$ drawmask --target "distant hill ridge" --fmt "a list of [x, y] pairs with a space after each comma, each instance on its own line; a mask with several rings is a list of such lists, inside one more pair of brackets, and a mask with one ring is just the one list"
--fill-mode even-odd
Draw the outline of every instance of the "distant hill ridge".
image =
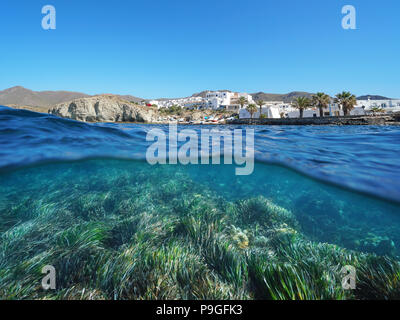
[[[75, 99], [89, 97], [98, 96], [100, 95], [90, 95], [78, 92], [62, 91], [33, 91], [21, 86], [17, 86], [0, 91], [0, 105], [19, 106], [35, 107], [46, 108], [54, 106], [58, 104], [70, 101]], [[310, 97], [314, 94], [308, 92], [294, 91], [286, 94], [277, 94], [261, 92], [250, 93], [255, 101], [259, 100], [268, 101], [278, 101], [291, 102], [298, 97], [307, 96], [305, 97]], [[143, 101], [147, 101], [149, 100], [130, 95], [119, 95], [109, 94], [128, 101], [137, 103]], [[372, 100], [385, 100], [389, 98], [377, 95], [366, 95], [356, 98], [359, 100], [367, 100], [368, 96]], [[202, 97], [204, 98], [209, 91], [214, 92], [216, 91], [207, 90], [192, 95], [192, 97]], [[233, 92], [225, 89], [218, 91], [229, 92]]]
[[[267, 101], [276, 101], [291, 102], [295, 99], [299, 97], [306, 97], [310, 98], [315, 94], [313, 93], [298, 91], [294, 91], [286, 94], [278, 94], [261, 92], [251, 93], [249, 94], [252, 95], [254, 101], [260, 100]], [[366, 100], [369, 98], [372, 100], [390, 100], [392, 99], [383, 96], [377, 95], [364, 95], [356, 98], [359, 100]], [[229, 90], [207, 90], [197, 93], [193, 94], [192, 97], [205, 97], [208, 92], [217, 92], [215, 91], [224, 92], [233, 92]]]
[[[290, 102], [294, 100], [295, 98], [303, 96], [310, 97], [312, 96], [312, 93], [295, 91], [285, 94], [276, 94], [260, 92], [254, 93], [250, 93], [255, 101], [259, 100], [268, 101], [279, 101]], [[197, 93], [193, 94], [192, 97], [200, 97], [204, 98], [208, 92], [217, 92], [212, 90], [207, 90]], [[233, 92], [229, 90], [224, 89], [226, 90], [218, 90], [216, 91], [223, 92]]]
[[367, 99], [374, 100], [391, 100], [393, 99], [389, 98], [383, 96], [377, 95], [365, 95], [357, 97], [357, 100], [369, 100]]
[[[70, 101], [75, 99], [82, 98], [91, 97], [93, 96], [84, 93], [67, 91], [34, 91], [25, 88], [21, 86], [16, 86], [0, 91], [0, 105], [24, 106], [37, 107], [51, 107], [57, 104]], [[145, 99], [129, 95], [111, 95], [116, 96], [128, 101], [133, 102], [139, 102]], [[93, 95], [94, 96], [98, 96], [103, 94]]]
[[282, 101], [288, 103], [299, 97], [306, 97], [311, 98], [313, 94], [314, 93], [305, 92], [296, 91], [285, 94], [278, 94], [259, 92], [250, 94], [253, 96], [253, 100], [258, 101], [256, 100], [271, 101]]

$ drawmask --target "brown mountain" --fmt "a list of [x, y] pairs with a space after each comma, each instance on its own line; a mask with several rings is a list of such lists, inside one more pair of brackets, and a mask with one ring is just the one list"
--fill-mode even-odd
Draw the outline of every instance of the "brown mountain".
[[[48, 109], [58, 104], [81, 98], [90, 97], [92, 96], [81, 92], [59, 91], [33, 91], [20, 86], [17, 86], [0, 91], [0, 105], [4, 105], [16, 108], [20, 108], [43, 112], [47, 112]], [[134, 103], [138, 103], [145, 100], [141, 98], [129, 95], [111, 95]], [[100, 96], [100, 94], [94, 96]]]
[[[46, 112], [48, 108], [60, 103], [67, 102], [79, 98], [90, 97], [92, 96], [81, 92], [58, 91], [33, 91], [20, 86], [16, 86], [11, 88], [0, 91], [0, 105], [5, 105], [14, 107]], [[255, 101], [259, 100], [268, 101], [278, 101], [291, 102], [296, 98], [302, 96], [311, 97], [312, 93], [296, 91], [285, 94], [277, 94], [261, 92], [251, 93]], [[139, 103], [147, 100], [142, 98], [130, 95], [119, 95], [109, 94], [134, 103]], [[192, 97], [205, 97], [208, 91], [202, 91], [192, 95]], [[371, 100], [378, 99], [388, 99], [384, 97], [374, 95], [370, 95]], [[367, 99], [368, 96], [362, 96], [357, 99]], [[225, 92], [233, 92], [229, 90], [218, 90]]]
[[16, 86], [11, 88], [0, 91], [0, 105], [28, 106], [35, 107], [47, 107], [52, 106], [59, 103], [64, 102], [78, 98], [86, 97], [90, 96], [83, 93], [63, 91], [33, 91], [20, 86]]
[[[149, 100], [138, 97], [130, 95], [120, 95], [108, 93], [108, 94], [103, 93], [99, 94], [93, 95], [93, 97], [100, 96], [112, 96], [117, 97], [121, 99], [125, 100], [129, 102], [136, 103], [140, 103], [144, 101], [148, 101]], [[63, 102], [65, 102], [64, 100]]]
[[312, 93], [295, 91], [285, 94], [276, 94], [260, 92], [250, 94], [253, 96], [253, 100], [258, 101], [256, 100], [271, 101], [278, 101], [291, 102], [298, 97], [302, 97], [304, 96], [309, 98], [313, 95]]
[[[205, 98], [207, 93], [210, 92], [215, 92], [217, 91], [209, 90], [204, 90], [206, 91], [202, 91], [198, 93], [193, 94], [192, 97], [200, 97]], [[218, 90], [218, 92], [231, 92], [233, 91], [227, 90]]]
[[60, 117], [89, 122], [150, 122], [154, 121], [158, 110], [138, 105], [125, 100], [115, 95], [105, 94], [90, 97], [75, 99], [74, 100], [58, 104], [49, 110], [49, 113]]
[[[254, 93], [250, 93], [255, 101], [259, 100], [268, 101], [279, 101], [290, 102], [294, 100], [294, 99], [298, 97], [305, 96], [310, 98], [312, 95], [312, 93], [304, 92], [300, 92], [294, 91], [296, 92], [292, 92], [285, 94], [276, 94], [260, 92]], [[198, 93], [193, 94], [192, 97], [202, 97], [204, 98], [206, 96], [207, 92], [215, 92], [211, 90], [207, 91], [203, 91]], [[227, 90], [219, 90], [217, 91], [224, 92], [231, 92], [233, 91]]]
[[138, 97], [130, 95], [116, 95], [119, 97], [130, 102], [139, 103], [143, 101], [147, 101], [149, 100]]
[[369, 100], [367, 99], [374, 100], [391, 100], [393, 99], [389, 98], [383, 96], [377, 95], [365, 95], [357, 97], [357, 100]]

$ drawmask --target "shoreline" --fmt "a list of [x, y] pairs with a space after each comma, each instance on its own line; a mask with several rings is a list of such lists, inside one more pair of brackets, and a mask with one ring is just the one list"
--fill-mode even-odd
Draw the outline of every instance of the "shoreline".
[[227, 122], [227, 124], [244, 125], [338, 125], [336, 126], [350, 125], [400, 125], [400, 114], [393, 114], [391, 115], [361, 116], [346, 116], [334, 117], [300, 118], [267, 119], [237, 119]]
[[392, 115], [364, 116], [347, 116], [315, 118], [292, 118], [272, 119], [274, 118], [266, 119], [236, 119], [224, 122], [225, 123], [217, 122], [194, 123], [186, 122], [177, 122], [173, 121], [157, 122], [87, 122], [90, 123], [125, 123], [138, 124], [161, 125], [168, 125], [172, 124], [183, 125], [209, 126], [228, 125], [253, 125], [290, 126], [294, 125], [309, 126], [319, 125], [324, 126], [337, 126], [360, 125], [371, 125], [394, 126], [400, 126], [400, 114], [394, 114]]
[[[301, 125], [307, 126], [320, 125], [335, 125], [339, 126], [348, 125], [387, 125], [400, 126], [400, 113], [395, 113], [393, 114], [375, 115], [343, 116], [335, 117], [291, 118], [276, 118], [254, 119], [247, 118], [245, 119], [239, 119], [227, 120], [219, 122], [206, 121], [186, 121], [182, 122], [172, 121], [143, 122], [117, 121], [85, 121], [68, 118], [64, 118], [81, 122], [92, 123], [140, 124], [163, 125], [175, 124], [182, 125], [213, 125], [211, 126], [220, 125], [270, 125], [274, 126]], [[14, 109], [25, 110], [47, 114], [52, 114], [36, 107], [24, 106], [6, 105], [6, 106]], [[179, 116], [171, 114], [170, 116]]]

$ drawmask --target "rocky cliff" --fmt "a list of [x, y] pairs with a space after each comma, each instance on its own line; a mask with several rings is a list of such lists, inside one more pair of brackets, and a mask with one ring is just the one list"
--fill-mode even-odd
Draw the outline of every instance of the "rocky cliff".
[[102, 95], [93, 97], [76, 99], [69, 102], [59, 104], [49, 110], [49, 113], [60, 117], [89, 122], [153, 122], [156, 112], [152, 108], [137, 105], [115, 96]]

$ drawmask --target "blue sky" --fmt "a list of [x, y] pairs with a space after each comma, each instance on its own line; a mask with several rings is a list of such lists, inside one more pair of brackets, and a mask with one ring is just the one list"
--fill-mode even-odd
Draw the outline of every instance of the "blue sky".
[[[236, 91], [282, 93], [293, 91], [324, 91], [332, 95], [345, 89], [357, 94], [378, 94], [400, 98], [400, 0], [259, 0], [255, 1], [213, 0], [161, 0], [143, 1], [115, 0], [111, 1], [89, 0], [24, 0], [1, 0], [0, 7], [0, 90], [16, 85], [21, 85], [34, 90], [73, 90], [91, 94], [102, 93], [130, 94], [145, 98], [188, 96], [195, 92], [210, 89], [228, 89]], [[357, 30], [345, 30], [341, 28], [342, 6], [352, 4], [357, 10]], [[56, 9], [57, 29], [44, 31], [41, 26], [42, 6], [52, 4]]]

